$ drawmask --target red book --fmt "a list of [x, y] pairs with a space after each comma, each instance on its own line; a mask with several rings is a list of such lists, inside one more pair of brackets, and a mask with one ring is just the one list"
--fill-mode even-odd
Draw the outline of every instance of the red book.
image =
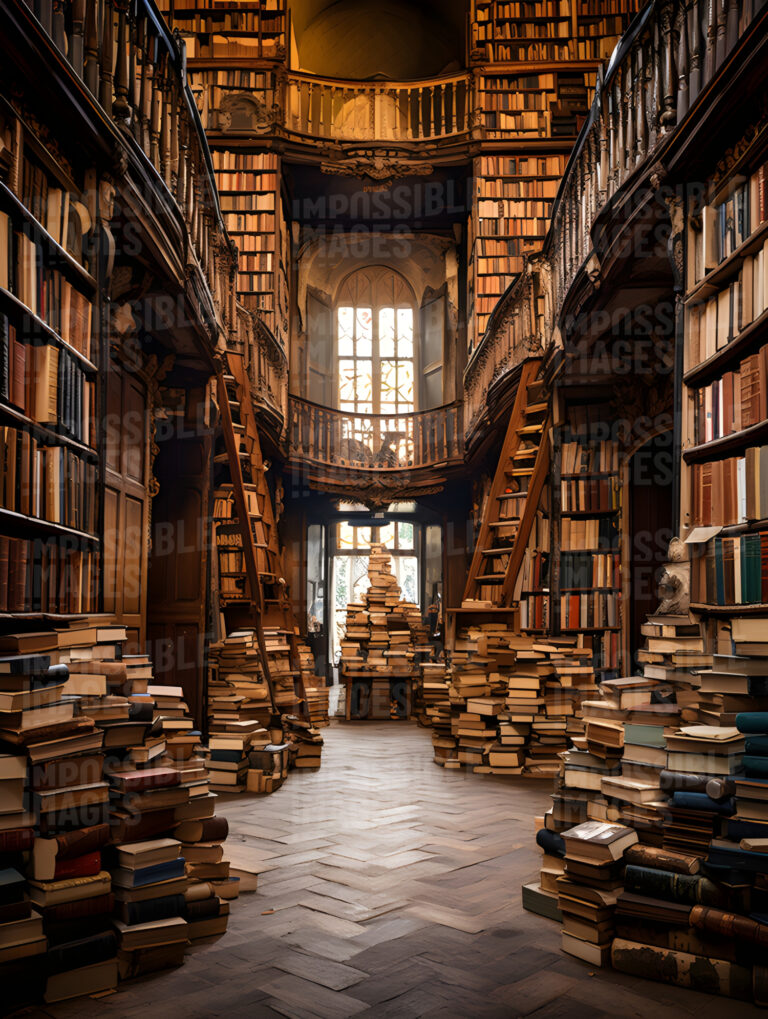
[[98, 916], [111, 913], [114, 906], [114, 899], [112, 893], [109, 893], [79, 900], [43, 907], [42, 911], [46, 922], [53, 922], [76, 919], [87, 916]]
[[26, 851], [32, 847], [34, 840], [34, 828], [16, 828], [0, 831], [0, 853], [8, 853]]
[[78, 857], [59, 860], [57, 857], [54, 880], [61, 880], [69, 878], [89, 876], [97, 874], [101, 871], [101, 853], [97, 850]]
[[761, 553], [761, 601], [768, 604], [768, 532], [764, 531], [760, 533]]

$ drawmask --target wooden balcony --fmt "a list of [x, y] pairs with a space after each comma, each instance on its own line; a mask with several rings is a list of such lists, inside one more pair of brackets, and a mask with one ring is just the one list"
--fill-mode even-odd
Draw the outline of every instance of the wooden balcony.
[[310, 482], [333, 490], [333, 484], [355, 485], [366, 484], [366, 476], [375, 475], [377, 486], [385, 492], [391, 487], [401, 498], [411, 484], [414, 492], [420, 488], [419, 471], [428, 471], [432, 484], [440, 480], [440, 472], [462, 465], [464, 460], [463, 434], [460, 403], [452, 403], [431, 410], [400, 415], [370, 414], [351, 414], [321, 406], [292, 395], [289, 399], [287, 439], [289, 461], [302, 468], [310, 465]]
[[430, 80], [406, 83], [374, 82], [359, 83], [321, 78], [306, 74], [289, 73], [287, 80], [285, 126], [288, 132], [317, 139], [325, 139], [336, 142], [413, 142], [445, 139], [465, 134], [469, 131], [470, 79], [466, 73]]

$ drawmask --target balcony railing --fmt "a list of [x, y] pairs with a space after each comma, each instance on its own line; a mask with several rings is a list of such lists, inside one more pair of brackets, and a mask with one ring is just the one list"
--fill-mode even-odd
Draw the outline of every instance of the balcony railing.
[[400, 415], [350, 414], [318, 405], [292, 395], [289, 402], [288, 444], [290, 457], [332, 468], [398, 472], [445, 466], [463, 461], [463, 442], [460, 404], [454, 403], [431, 410]]
[[433, 80], [406, 83], [372, 82], [359, 83], [321, 78], [305, 74], [289, 73], [287, 81], [285, 124], [289, 132], [314, 138], [336, 141], [379, 141], [403, 142], [441, 139], [464, 134], [469, 130], [471, 89], [469, 76], [465, 73]]

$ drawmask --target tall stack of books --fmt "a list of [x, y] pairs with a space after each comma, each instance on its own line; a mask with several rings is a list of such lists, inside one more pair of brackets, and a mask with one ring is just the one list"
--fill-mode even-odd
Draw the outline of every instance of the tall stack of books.
[[[0, 733], [0, 801], [2, 808], [0, 815], [0, 980], [10, 996], [4, 1004], [10, 1008], [26, 1003], [17, 992], [31, 976], [47, 944], [41, 911], [33, 906], [25, 873], [25, 855], [33, 846], [35, 815], [28, 811], [27, 774], [27, 754], [21, 742], [6, 741], [6, 732], [14, 738], [17, 730], [3, 729]], [[8, 726], [24, 720], [30, 732], [34, 732], [34, 722], [45, 715], [47, 705], [56, 702], [62, 685], [52, 681], [47, 672], [49, 655], [21, 654], [0, 657], [0, 725]]]
[[254, 630], [241, 630], [232, 633], [222, 640], [212, 645], [210, 650], [211, 660], [216, 668], [212, 670], [208, 683], [209, 715], [209, 732], [220, 731], [223, 723], [235, 720], [244, 721], [255, 719], [268, 726], [274, 711], [263, 669], [257, 635]]
[[562, 946], [564, 951], [597, 966], [608, 964], [613, 936], [613, 915], [619, 892], [623, 889], [624, 851], [639, 841], [637, 834], [631, 827], [591, 821], [563, 831], [562, 838], [565, 845], [564, 873], [557, 881], [559, 906], [563, 921]]
[[401, 601], [401, 593], [392, 569], [391, 556], [383, 545], [372, 544], [368, 568], [369, 586], [362, 602], [349, 603], [347, 607], [346, 630], [341, 646], [340, 668], [342, 680], [353, 687], [347, 700], [350, 706], [349, 717], [404, 718], [409, 716], [411, 707], [411, 684], [415, 674], [415, 658], [414, 635], [411, 624], [414, 620], [414, 605]]
[[108, 840], [109, 789], [103, 778], [103, 732], [79, 712], [79, 698], [67, 692], [69, 673], [66, 665], [49, 666], [52, 658], [58, 657], [56, 632], [2, 637], [3, 646], [17, 650], [34, 645], [46, 649], [46, 654], [8, 656], [4, 660], [3, 684], [7, 709], [2, 711], [0, 735], [4, 749], [13, 751], [28, 766], [29, 798], [36, 837], [26, 866], [31, 904], [43, 919], [40, 934], [47, 938], [46, 1000], [51, 1001], [112, 988], [117, 984], [117, 942], [110, 925], [111, 902], [110, 875], [102, 866], [102, 848]]

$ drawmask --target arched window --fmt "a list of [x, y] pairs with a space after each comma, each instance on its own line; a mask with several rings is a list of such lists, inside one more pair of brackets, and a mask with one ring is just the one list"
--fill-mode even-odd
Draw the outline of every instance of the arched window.
[[355, 271], [341, 285], [336, 300], [336, 327], [338, 370], [337, 396], [339, 409], [352, 414], [372, 414], [397, 415], [409, 413], [416, 409], [415, 367], [415, 302], [412, 290], [399, 274], [387, 267], [372, 267]]

